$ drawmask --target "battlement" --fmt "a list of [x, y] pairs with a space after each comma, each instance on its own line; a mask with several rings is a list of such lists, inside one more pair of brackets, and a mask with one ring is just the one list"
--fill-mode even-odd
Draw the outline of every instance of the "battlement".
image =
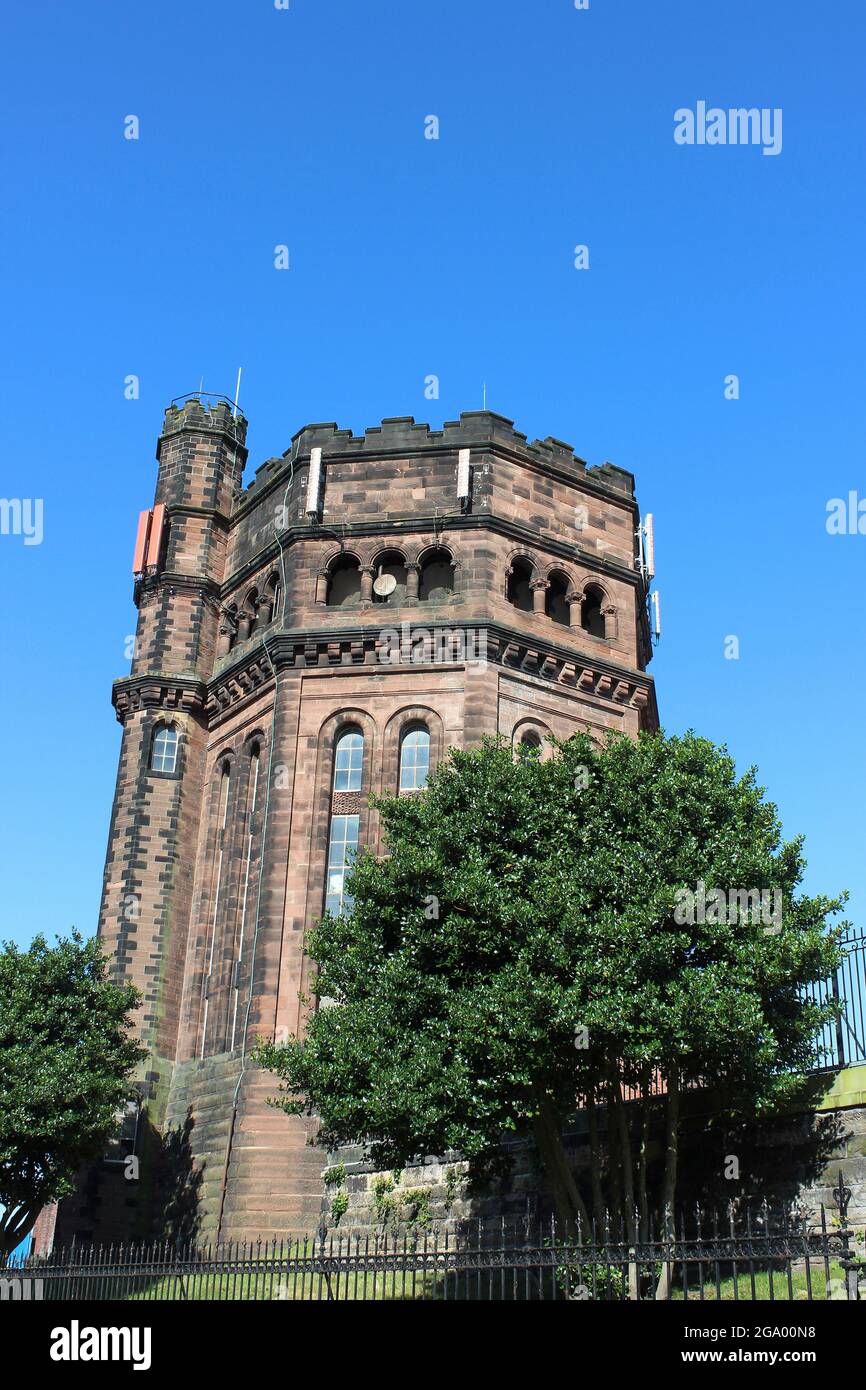
[[248, 421], [228, 397], [218, 394], [201, 392], [175, 398], [166, 409], [159, 443], [181, 432], [190, 431], [223, 435], [243, 448], [245, 444]]
[[321, 448], [326, 461], [357, 458], [366, 455], [383, 459], [416, 454], [423, 451], [448, 452], [465, 448], [507, 451], [538, 467], [571, 475], [575, 480], [585, 479], [608, 491], [634, 497], [634, 476], [608, 462], [591, 467], [576, 453], [572, 445], [551, 436], [529, 442], [527, 435], [514, 428], [514, 421], [491, 410], [463, 411], [457, 421], [446, 421], [441, 429], [432, 429], [428, 423], [416, 422], [413, 416], [387, 417], [358, 436], [334, 422], [316, 422], [305, 425], [292, 436], [292, 445], [282, 456], [268, 459], [256, 471], [254, 479], [248, 484], [244, 500], [272, 482], [288, 465], [306, 462], [313, 448]]

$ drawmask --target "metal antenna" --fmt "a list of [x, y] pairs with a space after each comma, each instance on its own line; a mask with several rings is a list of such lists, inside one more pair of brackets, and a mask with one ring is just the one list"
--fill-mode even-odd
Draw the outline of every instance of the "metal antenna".
[[487, 387], [485, 381], [483, 384], [483, 408], [486, 412], [487, 404]]
[[236, 416], [238, 407], [239, 392], [242, 372], [242, 368], [239, 368], [238, 371], [236, 387], [236, 391], [233, 410], [233, 417]]

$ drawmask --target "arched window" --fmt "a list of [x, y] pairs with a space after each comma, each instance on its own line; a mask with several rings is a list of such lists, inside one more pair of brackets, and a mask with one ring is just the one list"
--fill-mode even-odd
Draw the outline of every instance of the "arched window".
[[400, 770], [399, 787], [400, 791], [413, 791], [422, 789], [426, 784], [429, 772], [430, 756], [430, 735], [425, 726], [417, 725], [410, 728], [402, 738], [400, 752]]
[[[405, 601], [407, 586], [407, 572], [403, 556], [397, 551], [384, 552], [376, 562], [373, 586], [373, 602], [380, 603], [400, 604]], [[394, 586], [386, 593], [381, 594], [377, 592], [377, 582], [381, 578], [393, 578]]]
[[424, 601], [441, 601], [448, 598], [454, 588], [454, 567], [449, 553], [443, 549], [437, 549], [426, 556], [422, 563], [419, 584], [419, 600]]
[[533, 608], [533, 600], [530, 585], [533, 574], [532, 566], [528, 561], [522, 558], [517, 558], [512, 563], [508, 577], [507, 594], [508, 601], [520, 611], [531, 612]]
[[224, 652], [232, 649], [238, 639], [239, 623], [237, 605], [233, 602], [223, 610], [220, 632], [224, 639], [224, 645], [220, 650]]
[[268, 589], [270, 611], [268, 621], [275, 621], [281, 617], [282, 601], [282, 586], [279, 577], [275, 575], [269, 580]]
[[550, 576], [545, 605], [547, 614], [553, 621], [566, 626], [570, 625], [569, 606], [566, 600], [569, 589], [569, 583], [564, 575], [554, 573]]
[[[352, 901], [345, 889], [345, 883], [351, 861], [358, 847], [360, 816], [356, 813], [335, 812], [331, 814], [325, 897], [325, 910], [336, 916], [350, 910]], [[343, 730], [336, 741], [332, 794], [360, 791], [362, 785], [364, 742], [362, 733], [355, 726]]]
[[166, 773], [172, 773], [176, 771], [179, 742], [179, 733], [174, 727], [162, 725], [155, 732], [151, 748], [150, 768], [154, 771]]
[[361, 577], [357, 558], [350, 556], [341, 556], [334, 563], [330, 571], [327, 596], [327, 606], [344, 606], [356, 604], [360, 601], [361, 589]]
[[604, 638], [606, 634], [606, 628], [605, 617], [603, 612], [604, 596], [601, 590], [594, 586], [589, 586], [585, 592], [581, 607], [581, 627], [591, 635]]
[[518, 747], [519, 756], [530, 758], [540, 758], [542, 751], [542, 740], [540, 735], [535, 729], [527, 729], [522, 735]]
[[259, 598], [257, 590], [253, 589], [247, 596], [241, 615], [241, 636], [245, 639], [251, 635], [256, 627], [259, 608]]
[[363, 761], [363, 750], [364, 742], [362, 733], [357, 728], [353, 727], [343, 731], [338, 738], [335, 749], [333, 792], [360, 791], [362, 783]]

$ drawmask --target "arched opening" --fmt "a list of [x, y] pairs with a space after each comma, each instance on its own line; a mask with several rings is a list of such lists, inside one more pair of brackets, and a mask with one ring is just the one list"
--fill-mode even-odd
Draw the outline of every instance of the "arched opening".
[[[373, 602], [397, 605], [405, 601], [407, 586], [407, 572], [404, 559], [399, 551], [386, 551], [378, 558], [374, 567]], [[377, 592], [377, 583], [379, 579], [394, 580], [393, 588], [387, 583], [388, 592], [382, 593]]]
[[328, 606], [348, 606], [359, 602], [361, 593], [361, 576], [357, 558], [350, 556], [340, 556], [334, 563], [330, 571], [327, 600]]
[[282, 599], [282, 588], [279, 576], [275, 574], [270, 577], [268, 582], [266, 599], [267, 603], [267, 609], [266, 622], [269, 623], [281, 617]]
[[529, 561], [522, 558], [517, 558], [512, 562], [508, 576], [507, 593], [508, 602], [520, 611], [529, 612], [533, 611], [533, 600], [530, 585], [533, 575], [533, 569]]
[[242, 641], [251, 636], [257, 625], [259, 606], [259, 599], [257, 590], [253, 589], [248, 593], [240, 614], [240, 635]]
[[400, 767], [399, 788], [400, 792], [421, 790], [425, 785], [429, 774], [430, 756], [430, 734], [425, 725], [417, 724], [409, 727], [403, 735], [400, 748]]
[[546, 614], [555, 622], [565, 626], [569, 626], [569, 606], [567, 600], [569, 589], [569, 583], [564, 575], [555, 573], [550, 576], [548, 588], [546, 594]]
[[426, 556], [422, 562], [419, 585], [419, 600], [434, 602], [447, 599], [454, 589], [454, 566], [450, 555], [445, 549], [437, 549]]
[[603, 611], [604, 596], [601, 590], [591, 585], [585, 591], [581, 606], [581, 627], [591, 635], [604, 638], [606, 634], [606, 623]]
[[231, 650], [238, 638], [239, 621], [237, 605], [233, 603], [223, 610], [220, 632], [225, 640], [223, 651]]
[[[351, 910], [352, 900], [346, 891], [346, 878], [359, 841], [360, 815], [356, 812], [333, 811], [330, 821], [324, 909], [334, 915], [340, 915]], [[343, 728], [336, 740], [332, 794], [361, 791], [363, 776], [364, 737], [358, 726], [351, 725]]]
[[335, 745], [333, 792], [360, 791], [362, 783], [364, 740], [360, 729], [353, 725], [345, 728], [340, 734]]
[[521, 734], [518, 746], [518, 756], [525, 758], [540, 758], [542, 753], [542, 738], [536, 729], [528, 728]]

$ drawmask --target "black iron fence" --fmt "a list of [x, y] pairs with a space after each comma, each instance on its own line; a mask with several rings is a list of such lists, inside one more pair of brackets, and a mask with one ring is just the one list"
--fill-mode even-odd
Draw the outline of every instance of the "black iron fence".
[[826, 1025], [816, 1040], [815, 1069], [819, 1070], [866, 1063], [866, 929], [849, 929], [842, 938], [843, 958], [834, 976], [829, 979], [808, 987], [807, 994], [817, 1002], [824, 1003], [830, 998], [843, 1001], [841, 1016], [837, 1022]]
[[1, 1296], [59, 1301], [109, 1300], [479, 1300], [530, 1301], [721, 1300], [730, 1301], [857, 1300], [865, 1267], [857, 1240], [846, 1219], [850, 1194], [840, 1173], [834, 1214], [821, 1209], [812, 1219], [783, 1208], [729, 1206], [723, 1213], [698, 1209], [661, 1233], [649, 1223], [632, 1238], [609, 1225], [565, 1236], [554, 1223], [467, 1223], [460, 1230], [321, 1236], [292, 1241], [198, 1247], [168, 1245], [73, 1249], [8, 1265], [0, 1282]]

